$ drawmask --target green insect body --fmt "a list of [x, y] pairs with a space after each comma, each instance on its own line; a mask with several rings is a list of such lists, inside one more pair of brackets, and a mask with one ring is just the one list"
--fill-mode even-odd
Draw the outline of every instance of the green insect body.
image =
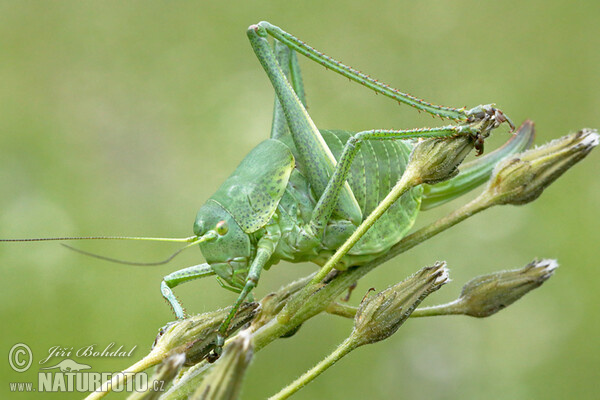
[[[212, 266], [215, 273], [232, 287], [244, 287], [250, 262], [256, 253], [256, 245], [269, 228], [281, 237], [264, 270], [281, 260], [296, 262], [312, 261], [320, 265], [324, 264], [340, 245], [344, 243], [357, 226], [343, 217], [334, 214], [328, 223], [323, 237], [313, 237], [308, 230], [311, 214], [316, 204], [315, 196], [300, 166], [296, 164], [293, 152], [286, 144], [276, 139], [269, 139], [256, 147], [199, 211], [194, 228], [194, 235], [203, 236], [220, 221], [226, 221], [229, 230], [223, 235], [218, 235], [216, 240], [202, 242], [200, 246], [207, 262]], [[402, 174], [412, 148], [406, 142], [368, 142], [362, 147], [349, 172], [348, 181], [360, 207], [361, 215], [368, 215], [389, 192]], [[338, 270], [360, 265], [382, 254], [403, 237], [413, 224], [419, 209], [422, 187], [416, 187], [401, 197], [343, 259], [337, 266]], [[343, 145], [353, 134], [343, 131], [321, 131], [327, 144], [338, 160]]]
[[[525, 149], [531, 144], [533, 133], [531, 126], [521, 129], [501, 148], [462, 166], [460, 175], [441, 183], [436, 180], [408, 181], [415, 142], [406, 139], [434, 138], [443, 139], [460, 138], [481, 154], [485, 137], [506, 121], [513, 130], [515, 126], [502, 112], [491, 105], [478, 106], [468, 110], [435, 105], [398, 91], [313, 49], [293, 36], [266, 22], [250, 26], [247, 32], [253, 48], [276, 93], [271, 135], [248, 154], [232, 174], [198, 212], [194, 226], [194, 236], [182, 239], [125, 237], [50, 238], [3, 240], [12, 241], [92, 239], [156, 240], [188, 243], [187, 247], [198, 244], [207, 262], [171, 273], [161, 282], [161, 291], [179, 320], [187, 315], [171, 289], [178, 285], [202, 277], [215, 276], [222, 286], [239, 294], [228, 316], [220, 326], [211, 359], [219, 357], [231, 320], [257, 284], [262, 271], [283, 260], [294, 262], [310, 261], [322, 266], [314, 279], [323, 278], [331, 268], [343, 269], [364, 264], [384, 254], [404, 237], [413, 224], [420, 210], [434, 207], [461, 195], [487, 180], [494, 165], [502, 158]], [[373, 130], [358, 132], [317, 129], [307, 112], [302, 80], [296, 54], [300, 54], [347, 78], [394, 100], [433, 115], [452, 120], [454, 124], [439, 127], [404, 130]], [[161, 264], [172, 259], [178, 252], [165, 261], [143, 265]], [[266, 39], [270, 36], [275, 40], [273, 46]]]
[[[297, 262], [311, 261], [319, 265], [325, 265], [365, 220], [382, 202], [402, 178], [413, 148], [412, 142], [397, 139], [470, 137], [479, 151], [490, 131], [505, 122], [512, 124], [502, 112], [491, 106], [479, 106], [469, 110], [437, 106], [404, 94], [326, 56], [276, 27], [265, 22], [249, 27], [248, 35], [253, 48], [275, 90], [276, 96], [271, 138], [261, 143], [248, 154], [233, 173], [199, 211], [194, 226], [194, 235], [207, 262], [175, 272], [165, 277], [161, 285], [162, 292], [178, 318], [185, 318], [185, 312], [171, 290], [174, 286], [198, 278], [215, 275], [222, 286], [240, 295], [220, 328], [212, 359], [218, 357], [230, 322], [239, 307], [257, 284], [262, 271], [282, 260]], [[457, 125], [409, 130], [374, 130], [355, 133], [338, 130], [318, 130], [305, 109], [304, 90], [296, 57], [296, 51], [361, 84], [420, 110], [457, 121]], [[423, 185], [415, 185], [403, 191], [374, 223], [337, 261], [335, 268], [343, 270], [351, 266], [359, 266], [385, 253], [405, 235], [416, 219], [423, 197]], [[462, 178], [438, 190], [431, 186], [436, 205], [448, 200], [485, 181], [498, 157], [520, 150], [530, 142], [522, 138], [472, 164], [468, 169], [475, 178]], [[273, 47], [265, 39], [269, 35], [276, 39]]]

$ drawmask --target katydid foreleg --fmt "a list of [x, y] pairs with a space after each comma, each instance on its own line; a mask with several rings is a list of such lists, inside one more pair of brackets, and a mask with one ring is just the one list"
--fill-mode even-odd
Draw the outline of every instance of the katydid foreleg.
[[178, 319], [182, 319], [185, 318], [185, 312], [183, 308], [172, 291], [172, 289], [180, 284], [193, 280], [210, 276], [215, 275], [215, 273], [209, 264], [204, 263], [199, 265], [193, 266], [176, 271], [164, 277], [161, 283], [161, 292], [163, 296], [169, 303], [173, 311]]
[[242, 303], [256, 286], [260, 277], [262, 270], [269, 262], [281, 237], [281, 232], [277, 224], [270, 224], [265, 227], [266, 231], [265, 235], [259, 240], [257, 247], [257, 253], [251, 265], [241, 292], [228, 315], [219, 327], [215, 344], [215, 348], [208, 359], [213, 361], [219, 358], [229, 326]]

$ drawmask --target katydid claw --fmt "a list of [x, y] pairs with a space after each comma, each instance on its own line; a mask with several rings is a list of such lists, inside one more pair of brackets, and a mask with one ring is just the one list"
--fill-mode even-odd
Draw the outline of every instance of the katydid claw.
[[484, 151], [484, 136], [479, 133], [474, 136], [474, 148], [476, 151], [476, 156], [480, 156]]
[[494, 107], [494, 104], [489, 104], [487, 105], [481, 105], [471, 109], [466, 112], [467, 118], [467, 122], [472, 129], [476, 132], [473, 136], [475, 141], [474, 145], [478, 156], [483, 154], [484, 140], [490, 133], [494, 129], [505, 123], [509, 125], [511, 133], [515, 130], [515, 126], [511, 120], [500, 110]]
[[468, 123], [479, 124], [484, 128], [481, 130], [490, 130], [497, 127], [506, 122], [509, 126], [512, 133], [515, 129], [515, 126], [508, 116], [507, 116], [500, 110], [495, 107], [493, 103], [486, 105], [481, 105], [473, 108], [466, 112]]
[[176, 321], [171, 321], [166, 324], [159, 329], [156, 337], [151, 347], [153, 349], [156, 345], [161, 337], [168, 331], [170, 327], [180, 321], [178, 320]]

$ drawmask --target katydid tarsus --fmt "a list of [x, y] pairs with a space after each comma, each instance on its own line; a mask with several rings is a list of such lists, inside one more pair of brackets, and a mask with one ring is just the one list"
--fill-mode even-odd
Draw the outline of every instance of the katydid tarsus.
[[[239, 294], [228, 316], [220, 326], [211, 359], [218, 359], [232, 318], [257, 285], [261, 272], [282, 260], [294, 262], [311, 261], [322, 266], [328, 264], [340, 270], [361, 265], [385, 253], [408, 232], [422, 206], [435, 206], [458, 196], [484, 182], [499, 159], [525, 149], [531, 144], [532, 129], [519, 130], [503, 147], [464, 166], [460, 175], [441, 185], [429, 185], [425, 193], [423, 182], [402, 180], [415, 140], [424, 138], [453, 139], [459, 137], [468, 138], [479, 155], [483, 150], [483, 141], [491, 131], [506, 122], [514, 130], [512, 122], [493, 105], [481, 105], [470, 109], [438, 106], [394, 89], [317, 51], [281, 29], [265, 21], [249, 27], [247, 33], [252, 47], [273, 86], [276, 95], [271, 135], [248, 154], [234, 172], [199, 210], [193, 228], [194, 236], [179, 239], [128, 237], [13, 239], [4, 241], [39, 240], [110, 239], [168, 241], [187, 243], [186, 248], [198, 243], [206, 262], [180, 270], [166, 276], [161, 284], [161, 291], [179, 320], [187, 315], [171, 290], [179, 284], [202, 277], [215, 276], [222, 286]], [[374, 129], [361, 132], [317, 129], [306, 109], [304, 91], [297, 55], [302, 55], [376, 92], [424, 112], [449, 120], [451, 124], [440, 127], [399, 130]], [[387, 202], [386, 208], [371, 218], [368, 226], [363, 223], [382, 201]], [[352, 242], [346, 242], [356, 232]], [[321, 279], [327, 270], [317, 275]], [[334, 256], [335, 263], [328, 262]]]

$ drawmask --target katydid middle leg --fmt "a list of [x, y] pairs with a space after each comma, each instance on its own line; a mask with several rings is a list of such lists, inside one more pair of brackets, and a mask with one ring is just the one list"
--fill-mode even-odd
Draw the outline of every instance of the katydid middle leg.
[[[335, 170], [323, 194], [317, 203], [313, 212], [309, 225], [309, 229], [317, 235], [321, 235], [334, 209], [335, 203], [337, 202], [338, 194], [349, 173], [351, 165], [356, 155], [360, 149], [361, 143], [366, 140], [403, 140], [417, 138], [438, 138], [451, 137], [463, 134], [470, 134], [475, 137], [478, 133], [467, 126], [456, 126], [450, 125], [445, 127], [433, 128], [423, 128], [408, 130], [373, 130], [360, 132], [351, 137], [346, 143]], [[408, 186], [406, 190], [411, 189]]]

